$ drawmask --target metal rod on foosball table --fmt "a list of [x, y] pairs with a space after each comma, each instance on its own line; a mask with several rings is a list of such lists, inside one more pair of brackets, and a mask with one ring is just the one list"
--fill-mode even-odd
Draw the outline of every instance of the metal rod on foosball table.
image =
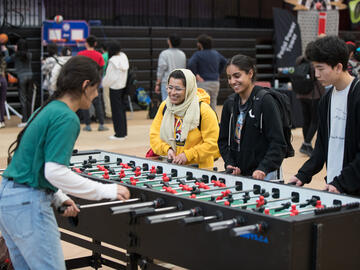
[[263, 232], [267, 230], [268, 228], [268, 224], [265, 222], [262, 222], [252, 225], [245, 226], [234, 228], [230, 230], [230, 235], [235, 237], [250, 233], [257, 232]]
[[[104, 159], [102, 160], [93, 159], [92, 156], [88, 156], [88, 159], [86, 160], [81, 161], [77, 162], [71, 162], [69, 167], [71, 168], [72, 167], [77, 166], [74, 164], [79, 164], [83, 165], [90, 164], [96, 165], [97, 161], [105, 161], [106, 164], [110, 164], [110, 157], [108, 156], [104, 156]], [[113, 164], [115, 163], [114, 161]]]
[[[139, 201], [141, 199], [139, 198], [132, 198], [134, 199], [122, 200], [113, 201], [98, 203], [91, 204], [79, 205], [77, 203], [77, 207], [80, 209], [83, 209], [97, 207], [110, 205], [117, 204], [127, 203]], [[63, 213], [66, 209], [69, 206], [62, 206], [58, 208], [58, 212], [61, 213]]]
[[[270, 211], [273, 210], [276, 212], [278, 212], [286, 209], [293, 205], [299, 206], [301, 208], [311, 205], [315, 206], [317, 201], [319, 199], [313, 196], [311, 199], [307, 199], [305, 203], [303, 202], [291, 203], [293, 202], [287, 202], [280, 205], [282, 206], [277, 206], [266, 208], [263, 209], [259, 208], [260, 211], [262, 211], [266, 214], [270, 214]], [[298, 196], [295, 197], [298, 199]]]
[[[194, 194], [200, 194], [202, 192], [211, 192], [229, 189], [235, 188], [236, 190], [242, 187], [240, 186], [242, 185], [234, 185], [236, 186], [225, 187], [221, 187], [213, 189], [203, 190], [204, 191], [197, 190], [201, 192], [197, 192]], [[195, 193], [192, 191], [188, 192], [176, 193], [176, 195], [191, 195]], [[196, 198], [200, 198], [198, 197], [193, 197]], [[209, 195], [205, 195], [203, 196], [207, 196]]]
[[294, 216], [299, 215], [299, 214], [307, 212], [315, 211], [315, 210], [324, 208], [324, 206], [320, 203], [322, 202], [318, 200], [315, 207], [307, 208], [301, 210], [297, 210], [296, 207], [296, 205], [292, 205], [291, 208], [292, 208], [289, 212], [276, 214], [272, 215], [273, 216], [279, 217], [284, 216], [289, 216], [287, 215]]
[[187, 216], [195, 216], [201, 213], [202, 211], [200, 207], [196, 207], [189, 210], [182, 211], [165, 214], [150, 216], [146, 217], [145, 220], [146, 222], [150, 224], [154, 224], [159, 223], [172, 221], [181, 219]]
[[[187, 178], [189, 176], [183, 176], [171, 177], [173, 176], [168, 177], [166, 173], [162, 173], [164, 174], [157, 175], [155, 178], [152, 178], [148, 180], [141, 180], [136, 182], [139, 184], [150, 183], [158, 181], [162, 181], [168, 182], [179, 179]], [[140, 178], [145, 178], [143, 177], [136, 177], [137, 179]], [[161, 175], [161, 178], [156, 178], [156, 177], [160, 177]]]
[[223, 194], [223, 192], [219, 193], [212, 194], [200, 196], [197, 196], [196, 199], [204, 199], [213, 197], [217, 196], [215, 197], [223, 196], [225, 194], [239, 194], [247, 192], [251, 192], [254, 190], [247, 190], [232, 192], [228, 189], [230, 188], [228, 187], [224, 188], [219, 188], [212, 190], [208, 190], [208, 192], [222, 190], [226, 189], [225, 190]]
[[216, 211], [215, 215], [209, 216], [203, 216], [187, 217], [182, 220], [185, 225], [194, 224], [216, 219], [216, 220], [220, 220], [224, 217], [223, 216], [222, 212], [218, 211]]
[[263, 205], [265, 200], [264, 198], [269, 196], [269, 194], [267, 193], [264, 194], [259, 196], [250, 196], [246, 199], [259, 197], [258, 198], [260, 199], [255, 202], [246, 203], [234, 205], [231, 205], [231, 207], [244, 207], [256, 205], [258, 207], [262, 206]]
[[138, 208], [151, 207], [151, 206], [155, 208], [159, 207], [164, 205], [164, 201], [162, 198], [158, 198], [153, 201], [140, 203], [127, 205], [114, 207], [111, 207], [111, 210], [112, 214], [118, 214], [130, 212], [133, 210]]
[[237, 216], [231, 219], [217, 222], [210, 223], [206, 225], [206, 230], [211, 232], [214, 231], [232, 228], [243, 224], [245, 223], [245, 218], [241, 216]]
[[171, 206], [167, 207], [159, 208], [147, 207], [138, 209], [134, 209], [129, 213], [133, 216], [146, 215], [148, 214], [159, 213], [173, 210], [177, 210], [180, 209], [176, 206]]

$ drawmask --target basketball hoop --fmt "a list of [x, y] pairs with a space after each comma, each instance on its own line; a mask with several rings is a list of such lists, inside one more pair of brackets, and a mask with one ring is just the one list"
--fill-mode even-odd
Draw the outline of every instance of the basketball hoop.
[[66, 41], [67, 40], [62, 38], [60, 39], [51, 39], [50, 41], [54, 43], [56, 43], [61, 46], [65, 46], [64, 45]]

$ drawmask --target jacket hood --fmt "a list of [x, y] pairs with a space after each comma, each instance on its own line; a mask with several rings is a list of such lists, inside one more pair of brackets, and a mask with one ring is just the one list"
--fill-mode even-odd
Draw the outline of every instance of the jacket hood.
[[116, 68], [120, 69], [121, 67], [121, 63], [122, 59], [120, 53], [119, 55], [115, 55], [110, 58], [111, 63], [113, 63]]
[[197, 95], [199, 99], [199, 101], [205, 102], [206, 103], [210, 105], [210, 97], [208, 93], [203, 89], [201, 88], [197, 88]]

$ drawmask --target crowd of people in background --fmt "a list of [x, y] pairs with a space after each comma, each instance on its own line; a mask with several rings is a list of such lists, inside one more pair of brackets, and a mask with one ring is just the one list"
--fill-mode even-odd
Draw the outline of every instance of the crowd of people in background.
[[[97, 131], [106, 131], [102, 96], [104, 87], [106, 109], [112, 118], [114, 133], [109, 139], [124, 140], [128, 136], [125, 99], [128, 92], [129, 59], [118, 42], [114, 41], [100, 47], [95, 36], [88, 36], [85, 43], [86, 49], [73, 56], [70, 48], [61, 48], [61, 54], [56, 44], [48, 44], [47, 57], [42, 61], [43, 87], [50, 98], [33, 114], [32, 94], [33, 74], [31, 67], [32, 56], [24, 39], [19, 39], [11, 54], [5, 45], [1, 46], [2, 56], [0, 60], [0, 128], [4, 126], [4, 108], [7, 84], [5, 72], [7, 63], [13, 63], [16, 71], [22, 116], [21, 131], [9, 149], [8, 166], [2, 177], [0, 206], [5, 210], [0, 213], [0, 228], [8, 246], [14, 266], [19, 269], [40, 269], [43, 264], [56, 265], [55, 269], [65, 269], [57, 225], [50, 205], [53, 198], [59, 205], [68, 206], [65, 216], [76, 216], [80, 209], [65, 193], [85, 199], [128, 199], [131, 195], [126, 187], [115, 184], [103, 184], [89, 180], [75, 173], [68, 168], [73, 148], [80, 131], [80, 118], [84, 121], [84, 132], [92, 131], [89, 109], [93, 104], [99, 125]], [[257, 68], [255, 62], [251, 57], [239, 54], [227, 59], [212, 48], [212, 38], [207, 35], [200, 35], [197, 39], [198, 50], [186, 61], [185, 53], [180, 49], [181, 38], [174, 33], [167, 38], [168, 48], [159, 54], [157, 76], [154, 92], [162, 95], [162, 101], [152, 122], [149, 136], [152, 157], [165, 157], [173, 164], [194, 166], [205, 169], [213, 169], [214, 161], [221, 156], [227, 173], [246, 176], [261, 180], [272, 180], [281, 178], [281, 164], [287, 156], [288, 141], [284, 130], [283, 111], [269, 89], [256, 85]], [[304, 117], [303, 134], [304, 141], [299, 151], [310, 157], [288, 182], [300, 186], [311, 182], [313, 176], [327, 164], [326, 191], [360, 196], [360, 92], [358, 52], [355, 41], [351, 38], [343, 40], [335, 36], [325, 36], [307, 44], [305, 54], [297, 59], [296, 65], [309, 65], [307, 78], [311, 82], [309, 91], [305, 94], [296, 93], [301, 103]], [[43, 237], [37, 231], [18, 242], [16, 228], [19, 221], [33, 218], [47, 235], [47, 242], [40, 241]], [[219, 78], [225, 70], [228, 85], [235, 92], [228, 97], [223, 105], [220, 122], [216, 112], [217, 98], [220, 86]], [[33, 255], [27, 251], [34, 247], [42, 251]], [[30, 209], [28, 204], [21, 203], [24, 198], [36, 206]], [[317, 131], [316, 142], [312, 148], [312, 141]], [[27, 228], [20, 226], [22, 231]]]
[[[281, 121], [281, 113], [273, 97], [267, 95], [263, 100], [261, 109], [263, 113], [260, 125], [254, 114], [254, 102], [262, 88], [256, 85], [256, 66], [253, 59], [244, 55], [236, 55], [228, 60], [212, 47], [212, 38], [204, 33], [197, 37], [197, 49], [187, 61], [185, 53], [180, 49], [182, 38], [173, 32], [166, 40], [168, 47], [159, 54], [154, 93], [161, 94], [162, 101], [150, 129], [150, 147], [153, 156], [166, 156], [168, 160], [176, 164], [187, 164], [203, 168], [212, 168], [216, 159], [221, 155], [226, 170], [235, 175], [251, 176], [256, 179], [273, 179], [281, 177], [281, 166], [286, 153], [286, 144]], [[322, 37], [308, 45], [305, 54], [297, 59], [296, 65], [309, 64], [309, 78], [312, 82], [311, 90], [306, 94], [296, 93], [302, 107], [304, 123], [302, 128], [304, 141], [301, 146], [300, 152], [311, 157], [291, 180], [298, 185], [310, 182], [313, 175], [320, 170], [325, 162], [333, 167], [328, 172], [329, 191], [359, 194], [360, 188], [348, 178], [357, 177], [357, 138], [355, 132], [358, 128], [356, 109], [360, 53], [354, 37], [346, 36], [343, 41], [337, 37]], [[98, 131], [109, 130], [104, 124], [105, 115], [112, 117], [114, 133], [109, 139], [123, 140], [127, 137], [126, 100], [129, 69], [129, 60], [118, 41], [113, 41], [106, 44], [99, 44], [97, 38], [92, 35], [86, 38], [85, 49], [77, 53], [95, 61], [102, 81], [98, 86], [98, 95], [92, 101], [98, 123]], [[11, 55], [5, 45], [1, 46], [2, 55], [0, 63], [0, 128], [5, 126], [4, 119], [4, 107], [7, 83], [5, 72], [7, 63], [13, 62], [18, 80], [22, 117], [21, 127], [26, 126], [33, 109], [31, 105], [31, 87], [33, 75], [31, 67], [32, 55], [28, 50], [25, 40], [19, 39]], [[47, 44], [47, 58], [42, 59], [43, 89], [51, 98], [56, 92], [58, 87], [57, 80], [64, 65], [74, 56], [69, 47], [60, 48], [55, 44]], [[219, 79], [225, 69], [228, 85], [235, 92], [225, 100], [220, 123], [216, 113], [217, 98], [220, 87]], [[84, 123], [83, 131], [92, 132], [90, 114], [88, 108], [77, 111], [79, 117]], [[337, 56], [333, 51], [327, 52], [329, 43], [337, 49]], [[334, 157], [336, 152], [344, 157], [342, 164]], [[317, 131], [315, 148], [311, 144]], [[349, 103], [348, 94], [354, 98]], [[346, 138], [341, 143], [336, 138]], [[338, 98], [338, 93], [347, 93]], [[338, 116], [338, 109], [343, 112]], [[355, 136], [348, 138], [350, 133]]]

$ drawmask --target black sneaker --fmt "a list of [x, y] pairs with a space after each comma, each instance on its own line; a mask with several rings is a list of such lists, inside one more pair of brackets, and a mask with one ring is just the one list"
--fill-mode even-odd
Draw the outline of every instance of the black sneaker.
[[306, 155], [307, 155], [307, 150], [308, 152], [307, 146], [303, 143], [302, 142], [301, 148], [299, 150], [300, 152]]
[[312, 154], [314, 149], [312, 149], [314, 148], [310, 145], [305, 146], [307, 147], [307, 155], [310, 157]]
[[313, 149], [311, 145], [312, 144], [306, 144], [304, 143], [300, 146], [302, 147], [298, 150], [302, 153], [310, 157], [313, 151]]

